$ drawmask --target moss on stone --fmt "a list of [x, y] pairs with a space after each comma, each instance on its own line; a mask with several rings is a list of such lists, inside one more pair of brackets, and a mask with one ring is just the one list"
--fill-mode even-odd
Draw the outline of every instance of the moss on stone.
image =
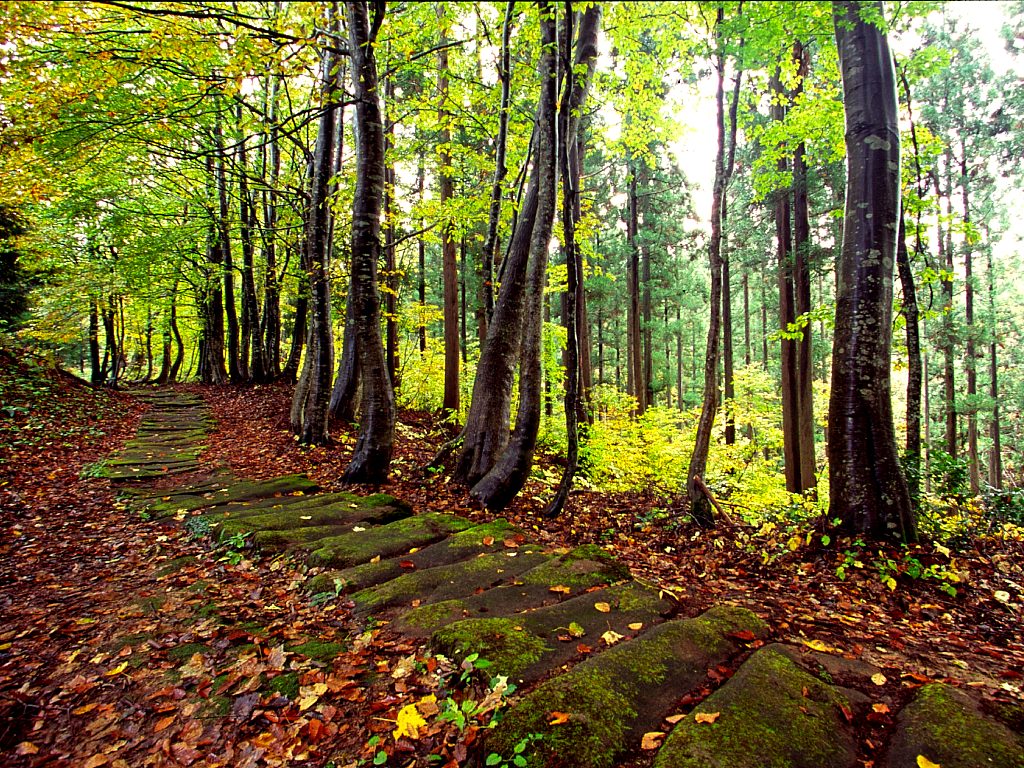
[[920, 754], [946, 768], [980, 768], [984, 766], [999, 766], [1003, 768], [1024, 768], [1024, 749], [1018, 737], [1001, 723], [983, 716], [975, 703], [965, 695], [944, 684], [932, 684], [921, 687], [913, 700], [899, 713], [896, 730], [884, 766], [896, 768], [916, 759], [916, 755]]
[[843, 708], [850, 709], [850, 703], [840, 690], [823, 682], [800, 668], [784, 653], [772, 646], [757, 651], [728, 683], [699, 705], [694, 712], [703, 713], [720, 712], [716, 722], [698, 724], [692, 717], [682, 721], [665, 741], [655, 761], [655, 768], [853, 768], [857, 763], [854, 737], [842, 714]]
[[197, 561], [196, 555], [188, 555], [171, 559], [160, 565], [156, 572], [157, 577], [162, 577], [170, 575], [179, 571], [185, 566]]
[[549, 647], [543, 640], [528, 632], [515, 620], [506, 618], [489, 618], [458, 621], [435, 632], [430, 640], [433, 647], [444, 654], [460, 659], [474, 653], [494, 664], [488, 671], [513, 677], [537, 661]]
[[472, 522], [452, 515], [425, 514], [407, 518], [385, 525], [369, 528], [365, 531], [349, 533], [321, 540], [320, 547], [312, 552], [308, 561], [311, 566], [346, 567], [368, 562], [376, 556], [386, 557], [407, 552], [412, 547], [425, 545], [439, 540], [450, 534], [472, 527]]
[[575, 549], [556, 560], [546, 563], [523, 574], [520, 579], [526, 584], [557, 585], [567, 586], [576, 590], [584, 590], [591, 587], [610, 584], [631, 578], [628, 568], [614, 560], [608, 553], [593, 545], [586, 545]]
[[157, 501], [149, 506], [149, 512], [154, 516], [171, 516], [182, 510], [193, 511], [231, 502], [248, 499], [267, 498], [281, 493], [310, 492], [320, 489], [316, 483], [301, 475], [287, 475], [265, 481], [238, 481], [217, 491], [189, 497], [173, 497], [166, 501]]
[[[724, 634], [745, 629], [763, 635], [767, 628], [754, 614], [740, 609], [712, 610], [699, 618], [664, 623], [635, 640], [622, 642], [581, 663], [567, 673], [548, 680], [516, 704], [487, 738], [487, 750], [510, 755], [516, 744], [531, 734], [543, 734], [543, 739], [535, 743], [531, 765], [563, 764], [569, 755], [573, 765], [582, 768], [610, 768], [621, 754], [634, 747], [640, 733], [657, 728], [681, 693], [704, 681], [708, 668], [725, 661], [737, 648]], [[570, 720], [562, 725], [549, 726], [551, 711], [569, 712]]]
[[420, 606], [405, 613], [401, 619], [402, 623], [427, 632], [432, 632], [462, 618], [466, 609], [466, 602], [456, 599], [452, 599]]
[[267, 687], [269, 691], [278, 693], [293, 701], [298, 698], [299, 690], [299, 674], [296, 672], [285, 672], [269, 680]]
[[341, 643], [327, 642], [316, 640], [309, 640], [301, 644], [292, 646], [288, 650], [293, 653], [297, 653], [312, 659], [325, 662], [330, 660], [344, 651], [344, 647]]
[[178, 661], [187, 661], [193, 657], [196, 653], [204, 654], [208, 654], [212, 652], [212, 648], [208, 645], [201, 643], [186, 643], [167, 650], [168, 657]]
[[254, 546], [267, 552], [278, 552], [288, 549], [305, 547], [326, 538], [347, 532], [347, 526], [325, 525], [327, 526], [315, 526], [285, 530], [258, 530], [253, 533], [251, 540]]

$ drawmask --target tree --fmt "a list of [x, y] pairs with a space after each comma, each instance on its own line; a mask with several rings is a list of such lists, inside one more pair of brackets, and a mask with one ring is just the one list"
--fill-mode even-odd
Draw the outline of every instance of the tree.
[[841, 520], [842, 529], [881, 539], [915, 541], [917, 536], [907, 483], [901, 467], [895, 439], [890, 391], [893, 277], [900, 205], [900, 144], [894, 68], [886, 36], [882, 28], [882, 3], [845, 0], [834, 3], [834, 22], [842, 78], [846, 119], [847, 189], [842, 244], [837, 271], [837, 301], [828, 436], [830, 475], [830, 515]]
[[379, 90], [374, 45], [384, 17], [384, 2], [375, 2], [373, 22], [371, 26], [366, 2], [346, 2], [346, 8], [357, 120], [359, 127], [356, 144], [356, 186], [353, 199], [350, 300], [354, 306], [354, 320], [358, 339], [358, 361], [362, 392], [360, 403], [360, 430], [354, 454], [344, 476], [347, 482], [379, 483], [386, 479], [392, 454], [396, 413], [392, 385], [388, 374], [380, 328], [380, 305], [376, 272], [381, 250], [380, 223], [384, 185], [384, 129]]

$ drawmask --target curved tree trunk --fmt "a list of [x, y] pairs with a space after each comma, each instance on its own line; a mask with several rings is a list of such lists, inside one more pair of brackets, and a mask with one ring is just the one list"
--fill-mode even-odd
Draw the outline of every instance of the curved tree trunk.
[[395, 407], [392, 384], [388, 376], [380, 327], [380, 308], [376, 271], [381, 249], [380, 230], [385, 167], [383, 118], [379, 98], [376, 63], [373, 48], [377, 32], [383, 19], [384, 3], [376, 3], [372, 28], [366, 2], [346, 2], [346, 8], [358, 130], [356, 140], [356, 185], [353, 202], [350, 299], [354, 304], [355, 325], [359, 340], [358, 357], [362, 393], [360, 403], [361, 429], [354, 453], [344, 477], [347, 482], [380, 483], [386, 479], [393, 449], [395, 418]]
[[906, 325], [906, 340], [908, 356], [908, 373], [906, 415], [906, 443], [904, 461], [912, 505], [916, 510], [920, 493], [921, 457], [922, 453], [921, 434], [922, 369], [919, 327], [919, 312], [913, 275], [906, 243], [905, 217], [901, 209], [897, 245], [897, 267], [903, 296], [902, 309]]
[[844, 92], [848, 178], [842, 246], [838, 268], [837, 302], [828, 433], [830, 485], [830, 517], [839, 517], [844, 530], [879, 539], [914, 541], [917, 537], [908, 487], [899, 460], [894, 433], [890, 391], [893, 278], [900, 204], [900, 138], [892, 57], [883, 31], [861, 18], [862, 6], [880, 15], [882, 3], [834, 2], [835, 28]]

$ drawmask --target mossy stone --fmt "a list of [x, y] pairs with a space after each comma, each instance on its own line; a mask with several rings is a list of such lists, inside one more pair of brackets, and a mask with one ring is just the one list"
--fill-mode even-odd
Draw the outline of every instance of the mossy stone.
[[419, 630], [431, 633], [447, 625], [464, 618], [467, 610], [467, 605], [465, 601], [458, 599], [451, 599], [416, 607], [402, 615], [398, 623], [402, 627], [412, 627]]
[[631, 578], [628, 568], [612, 558], [610, 554], [592, 545], [586, 545], [575, 549], [559, 558], [523, 574], [520, 580], [527, 585], [567, 586], [576, 590], [582, 590], [595, 586], [606, 585]]
[[[768, 628], [752, 613], [740, 608], [719, 606], [696, 618], [663, 623], [635, 640], [623, 641], [573, 667], [569, 672], [548, 680], [515, 704], [486, 739], [486, 751], [510, 755], [518, 743], [534, 734], [542, 735], [529, 759], [530, 765], [571, 765], [583, 768], [611, 768], [621, 754], [637, 747], [642, 733], [657, 729], [683, 691], [691, 690], [704, 680], [708, 669], [726, 661], [738, 649], [737, 642], [726, 635], [744, 630], [763, 636]], [[552, 710], [569, 713], [569, 722], [550, 726]]]
[[348, 567], [367, 562], [378, 556], [382, 558], [404, 553], [413, 547], [422, 547], [473, 525], [470, 521], [453, 515], [435, 514], [425, 514], [399, 520], [388, 524], [369, 528], [365, 531], [353, 532], [321, 540], [320, 547], [310, 554], [308, 562], [310, 566]]
[[252, 534], [251, 541], [256, 548], [267, 553], [274, 553], [296, 548], [310, 548], [323, 539], [347, 532], [347, 526], [326, 525], [284, 530], [257, 530]]
[[783, 650], [771, 646], [758, 650], [741, 668], [733, 678], [696, 708], [695, 713], [720, 713], [714, 723], [697, 723], [691, 716], [680, 722], [663, 744], [655, 760], [655, 768], [853, 768], [858, 765], [854, 735], [843, 715], [843, 708], [850, 709], [851, 704], [840, 688], [829, 685], [802, 669]]
[[882, 763], [883, 768], [902, 768], [916, 765], [916, 755], [922, 755], [945, 768], [986, 768], [990, 766], [1002, 768], [1024, 768], [1024, 749], [1018, 736], [1000, 722], [985, 717], [970, 698], [950, 686], [942, 684], [931, 684], [921, 687], [911, 702], [899, 713], [895, 731], [886, 757]]
[[243, 481], [237, 482], [220, 490], [188, 498], [174, 497], [167, 501], [159, 501], [149, 506], [149, 513], [156, 517], [172, 516], [183, 510], [187, 512], [213, 507], [223, 504], [248, 499], [266, 498], [277, 494], [316, 491], [320, 486], [302, 475], [287, 475], [265, 481]]
[[494, 664], [487, 671], [512, 676], [534, 664], [548, 649], [547, 644], [535, 635], [525, 630], [518, 621], [507, 618], [488, 618], [456, 622], [434, 633], [430, 642], [436, 650], [449, 656], [460, 658], [475, 653]]

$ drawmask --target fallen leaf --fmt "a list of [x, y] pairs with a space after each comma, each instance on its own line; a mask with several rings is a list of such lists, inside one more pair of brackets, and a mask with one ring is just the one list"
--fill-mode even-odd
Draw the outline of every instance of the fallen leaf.
[[560, 725], [569, 721], [572, 714], [558, 711], [554, 711], [550, 713], [552, 719], [549, 721], [549, 725]]
[[880, 672], [871, 676], [871, 682], [877, 686], [884, 686], [888, 682], [886, 676]]
[[611, 610], [611, 606], [606, 602], [598, 602], [594, 604], [595, 609], [603, 613], [609, 613]]
[[941, 765], [930, 760], [924, 756], [919, 754], [917, 757], [916, 761], [918, 768], [941, 768]]
[[377, 563], [381, 561], [381, 555], [377, 555], [372, 558], [371, 558], [369, 562], [372, 563]]
[[700, 723], [713, 723], [720, 717], [720, 712], [708, 713], [698, 712], [700, 713], [695, 713], [695, 722]]
[[396, 722], [396, 727], [393, 733], [393, 737], [397, 741], [404, 736], [414, 740], [419, 739], [419, 728], [427, 726], [426, 722], [417, 710], [416, 704], [410, 704], [403, 707], [399, 712]]
[[76, 715], [80, 715], [85, 714], [93, 710], [98, 706], [98, 702], [90, 702], [90, 703], [80, 706], [72, 710], [72, 714]]
[[837, 649], [829, 646], [819, 639], [814, 639], [809, 641], [807, 640], [802, 641], [804, 645], [816, 651], [827, 653], [833, 653], [837, 652]]
[[612, 630], [609, 630], [602, 634], [601, 638], [608, 646], [615, 644], [623, 638], [624, 636]]
[[1002, 590], [998, 590], [993, 593], [993, 597], [999, 602], [1005, 604], [1010, 602], [1011, 596], [1009, 592]]
[[568, 627], [568, 632], [571, 637], [578, 638], [582, 637], [586, 634], [585, 630], [581, 625], [576, 622], [571, 622]]
[[554, 593], [569, 594], [571, 593], [571, 588], [567, 586], [563, 585], [555, 585], [550, 587], [549, 586], [549, 591]]
[[643, 735], [641, 743], [641, 749], [647, 751], [654, 750], [659, 748], [666, 734], [663, 732], [648, 732]]
[[635, 622], [629, 624], [628, 627], [630, 630], [637, 631], [641, 630], [644, 627], [643, 622]]
[[493, 544], [495, 540], [493, 536], [485, 536], [482, 541], [483, 545], [489, 547]]
[[414, 562], [410, 560], [402, 560], [399, 564], [401, 568], [406, 569], [414, 569], [416, 566]]
[[116, 667], [104, 673], [104, 676], [111, 677], [115, 676], [120, 674], [126, 670], [128, 666], [128, 662], [124, 662]]
[[431, 694], [422, 698], [416, 705], [417, 709], [422, 716], [429, 717], [438, 714], [440, 710], [436, 702], [437, 700], [435, 695]]
[[154, 732], [159, 733], [167, 728], [175, 721], [176, 717], [175, 715], [169, 715], [159, 720], [154, 727]]
[[38, 746], [28, 741], [23, 741], [17, 745], [15, 752], [19, 755], [28, 755], [37, 754], [39, 750]]
[[102, 766], [107, 765], [110, 761], [109, 756], [101, 753], [92, 756], [83, 764], [83, 768], [99, 768]]
[[584, 643], [578, 643], [576, 649], [578, 653], [583, 654], [588, 654], [592, 652], [592, 648]]
[[664, 718], [666, 722], [673, 725], [679, 722], [687, 716], [684, 714], [674, 714]]
[[876, 703], [872, 705], [873, 712], [880, 714], [886, 714], [890, 712], [890, 709], [888, 705], [884, 703]]

